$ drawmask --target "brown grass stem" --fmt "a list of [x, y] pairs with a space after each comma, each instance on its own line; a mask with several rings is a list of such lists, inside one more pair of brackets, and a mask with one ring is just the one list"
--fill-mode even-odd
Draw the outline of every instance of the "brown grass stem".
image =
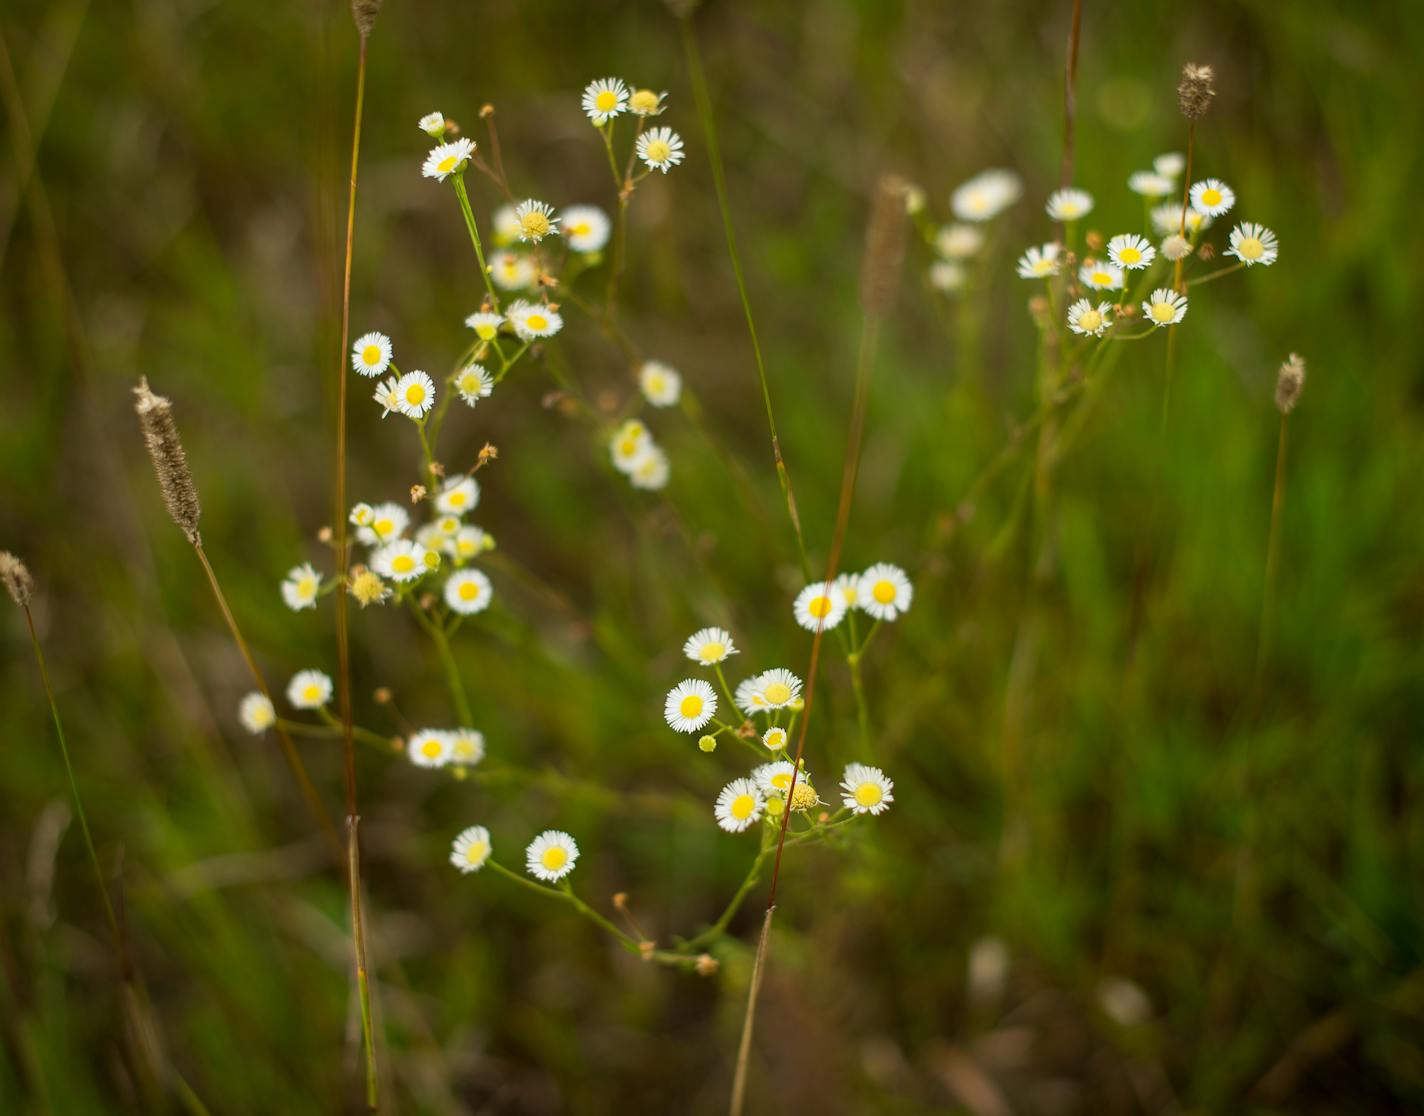
[[1065, 102], [1064, 135], [1060, 174], [1060, 186], [1066, 188], [1072, 184], [1076, 111], [1076, 82], [1079, 50], [1082, 7], [1082, 0], [1074, 0], [1065, 71]]

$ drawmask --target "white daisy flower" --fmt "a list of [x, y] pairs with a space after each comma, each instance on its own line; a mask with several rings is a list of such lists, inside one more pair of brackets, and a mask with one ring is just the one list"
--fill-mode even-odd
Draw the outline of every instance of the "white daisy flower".
[[1176, 185], [1172, 177], [1153, 171], [1138, 171], [1129, 176], [1127, 184], [1131, 191], [1144, 197], [1153, 199], [1167, 197], [1175, 191]]
[[422, 168], [422, 175], [443, 182], [446, 177], [461, 170], [472, 154], [475, 148], [474, 142], [467, 139], [460, 139], [453, 142], [439, 145], [430, 152]]
[[967, 279], [967, 273], [961, 265], [952, 261], [938, 260], [930, 266], [928, 273], [931, 286], [945, 294], [953, 293], [963, 288]]
[[382, 419], [391, 413], [400, 412], [400, 400], [397, 390], [397, 379], [394, 375], [379, 385], [373, 396], [374, 400], [383, 407]]
[[785, 750], [789, 742], [787, 730], [781, 727], [773, 727], [766, 730], [762, 737], [762, 744], [773, 752]]
[[260, 735], [276, 723], [276, 713], [272, 701], [262, 693], [254, 691], [244, 696], [238, 705], [238, 717], [241, 724], [246, 731], [254, 735]]
[[672, 167], [681, 163], [684, 159], [683, 142], [678, 134], [666, 127], [657, 127], [647, 131], [638, 137], [636, 144], [637, 155], [649, 169], [658, 170], [665, 174]]
[[753, 780], [743, 777], [734, 780], [723, 788], [719, 794], [714, 807], [714, 816], [722, 829], [733, 833], [745, 831], [760, 818], [765, 809], [765, 799]]
[[383, 577], [398, 583], [413, 582], [428, 571], [426, 556], [430, 551], [426, 545], [412, 540], [398, 539], [377, 549], [371, 556], [370, 568]]
[[453, 842], [450, 862], [462, 873], [467, 874], [479, 871], [491, 854], [491, 841], [489, 831], [484, 826], [472, 826], [462, 831]]
[[832, 584], [834, 589], [840, 593], [846, 604], [847, 608], [857, 608], [859, 604], [859, 596], [860, 574], [848, 573], [839, 574]]
[[1035, 247], [1029, 247], [1017, 262], [1017, 273], [1020, 277], [1028, 279], [1047, 278], [1058, 274], [1060, 264], [1059, 257], [1060, 247], [1055, 241]]
[[1122, 268], [1112, 264], [1094, 260], [1088, 260], [1081, 267], [1079, 273], [1080, 282], [1091, 289], [1104, 290], [1119, 289], [1123, 287], [1124, 275]]
[[519, 300], [509, 305], [507, 317], [518, 338], [526, 341], [551, 336], [559, 332], [563, 323], [561, 315], [556, 311], [541, 303], [530, 303], [524, 300]]
[[639, 89], [632, 94], [628, 103], [628, 109], [636, 115], [647, 117], [659, 115], [664, 111], [667, 92], [655, 92], [649, 89]]
[[1226, 183], [1214, 178], [1210, 178], [1195, 183], [1190, 187], [1189, 196], [1191, 207], [1200, 214], [1211, 217], [1217, 217], [1223, 215], [1233, 207], [1235, 200], [1234, 192]]
[[390, 365], [393, 355], [393, 349], [391, 339], [380, 332], [370, 332], [363, 335], [355, 341], [352, 351], [352, 362], [353, 370], [364, 376], [375, 377], [384, 373]]
[[732, 655], [738, 653], [730, 633], [719, 627], [707, 627], [697, 631], [684, 642], [683, 654], [692, 661], [706, 665], [716, 664], [722, 662]]
[[990, 220], [1021, 197], [1022, 188], [1021, 179], [1014, 172], [1002, 169], [989, 169], [975, 176], [954, 190], [951, 196], [951, 207], [955, 216], [962, 220], [980, 222]]
[[1093, 209], [1094, 200], [1090, 194], [1078, 188], [1065, 188], [1056, 191], [1049, 196], [1045, 209], [1048, 216], [1053, 220], [1065, 222], [1074, 221], [1086, 216]]
[[697, 731], [710, 722], [717, 710], [718, 699], [711, 685], [704, 680], [689, 678], [672, 688], [665, 699], [665, 718], [670, 727], [680, 732], [688, 733]]
[[472, 476], [463, 475], [446, 480], [435, 499], [435, 506], [441, 512], [456, 515], [463, 515], [478, 505], [480, 492], [478, 483]]
[[646, 399], [654, 406], [663, 407], [675, 405], [680, 398], [681, 382], [681, 375], [666, 363], [654, 359], [643, 362], [639, 372], [639, 385]]
[[1185, 296], [1169, 288], [1161, 288], [1153, 291], [1149, 299], [1141, 304], [1145, 319], [1158, 328], [1178, 324], [1185, 316], [1188, 304]]
[[845, 769], [841, 783], [844, 805], [855, 813], [877, 815], [885, 811], [893, 801], [893, 781], [879, 768], [852, 762]]
[[[1178, 233], [1183, 225], [1183, 207], [1178, 203], [1167, 203], [1153, 208], [1149, 214], [1153, 227], [1157, 234], [1164, 237]], [[1188, 206], [1185, 213], [1185, 228], [1188, 234], [1194, 234], [1209, 226], [1212, 222], [1211, 218]]]
[[876, 563], [861, 574], [859, 608], [879, 620], [892, 621], [910, 608], [913, 595], [913, 588], [907, 574], [900, 568], [890, 563]]
[[968, 224], [955, 223], [942, 227], [936, 236], [935, 245], [937, 251], [943, 256], [949, 259], [964, 259], [975, 255], [984, 244], [984, 234], [978, 227]]
[[1086, 299], [1079, 299], [1070, 306], [1067, 317], [1068, 326], [1073, 332], [1083, 335], [1100, 336], [1111, 324], [1109, 313], [1112, 304], [1102, 301], [1095, 307]]
[[[777, 794], [783, 798], [790, 791], [793, 775], [796, 770], [794, 764], [788, 761], [778, 761], [760, 765], [752, 771], [752, 779], [763, 794], [769, 795]], [[810, 784], [809, 774], [803, 770], [795, 779], [798, 784], [804, 782]]]
[[484, 530], [476, 526], [467, 525], [461, 527], [450, 544], [453, 555], [462, 560], [474, 557], [492, 545], [492, 541]]
[[450, 762], [458, 766], [475, 766], [485, 757], [485, 741], [482, 733], [476, 730], [464, 728], [459, 728], [450, 732], [451, 750]]
[[457, 374], [454, 380], [454, 387], [461, 398], [469, 407], [474, 407], [481, 398], [490, 397], [494, 385], [492, 376], [480, 363], [472, 363]]
[[560, 219], [561, 228], [570, 251], [588, 254], [600, 251], [607, 243], [611, 230], [611, 224], [607, 215], [597, 207], [589, 205], [576, 205], [565, 208]]
[[1107, 246], [1108, 255], [1113, 264], [1128, 270], [1144, 269], [1151, 264], [1156, 254], [1156, 249], [1146, 238], [1133, 234], [1119, 234], [1109, 240]]
[[423, 371], [415, 370], [402, 375], [396, 385], [395, 392], [400, 400], [400, 409], [403, 414], [413, 419], [421, 419], [433, 407], [435, 395], [435, 386], [432, 378]]
[[500, 247], [507, 247], [519, 239], [520, 223], [515, 211], [515, 207], [510, 204], [503, 204], [494, 211], [491, 217], [494, 243]]
[[373, 508], [367, 503], [361, 502], [354, 505], [347, 520], [353, 525], [358, 527], [368, 527], [374, 521], [375, 513]]
[[798, 595], [793, 604], [793, 614], [798, 624], [808, 631], [827, 630], [835, 628], [845, 616], [847, 610], [843, 593], [836, 591], [835, 587], [825, 582], [816, 582], [806, 586]]
[[297, 672], [290, 681], [286, 691], [288, 701], [293, 707], [301, 709], [316, 709], [325, 706], [332, 696], [333, 686], [331, 678], [321, 671], [310, 669]]
[[609, 446], [612, 463], [620, 472], [631, 474], [639, 462], [646, 448], [653, 441], [645, 425], [637, 419], [629, 419], [619, 426], [611, 438]]
[[[397, 538], [403, 533], [409, 524], [409, 515], [402, 505], [392, 502], [387, 502], [368, 509], [369, 517], [363, 524], [358, 522], [353, 511], [352, 522], [358, 525], [357, 537], [360, 542], [369, 545], [388, 542]], [[358, 508], [367, 506], [358, 504]]]
[[451, 734], [443, 730], [429, 729], [422, 729], [410, 735], [407, 742], [407, 753], [411, 762], [420, 767], [433, 768], [441, 767], [449, 763], [453, 752]]
[[789, 705], [799, 697], [803, 683], [794, 673], [784, 668], [772, 668], [758, 677], [758, 690], [770, 708], [781, 708]]
[[1180, 152], [1171, 152], [1157, 156], [1153, 162], [1153, 168], [1157, 173], [1170, 178], [1174, 178], [1182, 173], [1185, 166], [1185, 158]]
[[503, 320], [502, 314], [480, 311], [466, 317], [465, 322], [466, 326], [474, 331], [479, 339], [487, 342], [495, 339]]
[[1275, 232], [1259, 224], [1247, 222], [1236, 225], [1229, 235], [1229, 247], [1226, 254], [1236, 257], [1248, 266], [1259, 264], [1268, 266], [1274, 263], [1278, 256], [1278, 242]]
[[594, 124], [602, 126], [627, 109], [630, 92], [628, 86], [620, 79], [612, 77], [591, 81], [585, 88], [582, 97], [582, 109]]
[[543, 202], [530, 198], [518, 204], [515, 209], [515, 214], [520, 226], [519, 239], [524, 242], [537, 244], [547, 237], [559, 234], [559, 218], [554, 215], [553, 207]]
[[488, 607], [492, 599], [492, 586], [486, 575], [477, 569], [465, 569], [451, 574], [445, 584], [444, 597], [447, 604], [453, 611], [463, 615], [478, 613]]
[[572, 872], [579, 854], [579, 849], [573, 837], [565, 832], [554, 830], [547, 830], [535, 838], [526, 849], [526, 868], [529, 873], [546, 882], [555, 882]]
[[669, 460], [665, 452], [655, 444], [646, 445], [642, 453], [629, 472], [629, 480], [634, 488], [647, 491], [657, 491], [665, 487], [670, 477], [670, 469]]
[[438, 111], [425, 114], [418, 120], [418, 128], [433, 138], [440, 139], [446, 130], [446, 124], [444, 114]]
[[281, 595], [288, 608], [297, 611], [305, 609], [315, 609], [320, 585], [320, 578], [317, 572], [309, 562], [291, 569], [281, 585]]
[[757, 712], [768, 710], [770, 707], [760, 689], [761, 675], [755, 675], [743, 680], [736, 688], [733, 695], [735, 703], [744, 714], [750, 716]]
[[491, 259], [489, 267], [491, 276], [496, 285], [505, 290], [523, 290], [532, 285], [536, 277], [536, 270], [532, 261], [526, 256], [513, 251], [503, 251], [498, 253]]

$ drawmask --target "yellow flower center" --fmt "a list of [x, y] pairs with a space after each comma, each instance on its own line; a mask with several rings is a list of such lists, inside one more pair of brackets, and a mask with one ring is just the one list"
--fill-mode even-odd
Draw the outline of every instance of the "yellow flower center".
[[716, 662], [721, 660], [725, 655], [726, 650], [724, 644], [715, 641], [703, 644], [699, 651], [700, 658], [705, 662]]
[[864, 782], [854, 791], [854, 797], [858, 805], [865, 807], [872, 807], [880, 803], [883, 798], [883, 790], [879, 785], [873, 782]]
[[482, 862], [486, 856], [488, 851], [488, 843], [483, 841], [475, 841], [466, 851], [465, 856], [468, 863], [473, 864], [478, 864]]
[[1151, 316], [1156, 322], [1166, 323], [1170, 322], [1175, 316], [1175, 310], [1171, 303], [1165, 302], [1154, 302], [1151, 308]]
[[407, 573], [412, 571], [415, 567], [415, 561], [410, 555], [402, 554], [394, 558], [391, 565], [394, 572], [399, 573]]
[[784, 730], [780, 729], [773, 729], [768, 734], [764, 742], [769, 749], [780, 749], [786, 745], [786, 734]]
[[475, 332], [480, 339], [488, 341], [494, 338], [497, 332], [497, 326], [487, 323], [482, 323], [476, 327]]
[[1264, 247], [1262, 241], [1255, 237], [1248, 237], [1241, 240], [1237, 247], [1237, 251], [1242, 257], [1252, 260], [1261, 258], [1264, 253]]
[[581, 237], [589, 235], [591, 231], [591, 226], [586, 222], [580, 222], [569, 227], [567, 231], [572, 236]]
[[457, 490], [448, 494], [448, 504], [452, 507], [458, 508], [464, 506], [467, 497], [464, 491]]
[[613, 90], [602, 90], [595, 96], [595, 107], [601, 112], [609, 112], [617, 106], [618, 102], [618, 96]]
[[1213, 206], [1217, 205], [1222, 201], [1223, 197], [1222, 193], [1218, 190], [1214, 188], [1209, 188], [1203, 191], [1201, 201], [1208, 206]]
[[536, 240], [541, 239], [549, 233], [551, 226], [548, 217], [538, 210], [527, 212], [521, 219], [521, 229], [526, 238]]
[[448, 155], [437, 164], [436, 170], [442, 173], [447, 174], [451, 172], [457, 164], [457, 158], [453, 155]]
[[642, 89], [635, 92], [631, 97], [630, 104], [633, 111], [643, 114], [651, 113], [658, 108], [659, 96], [651, 90]]
[[303, 689], [302, 693], [304, 700], [311, 702], [319, 700], [321, 692], [320, 686], [313, 683], [309, 683]]
[[623, 457], [631, 457], [635, 455], [639, 447], [639, 442], [634, 438], [630, 437], [622, 440], [619, 444], [619, 454]]
[[729, 811], [731, 817], [737, 820], [745, 820], [751, 816], [756, 806], [755, 798], [748, 794], [743, 794], [736, 797], [731, 804]]
[[772, 777], [771, 782], [773, 786], [780, 790], [784, 790], [790, 787], [792, 778], [791, 772], [782, 772]]
[[1090, 309], [1083, 312], [1079, 319], [1079, 325], [1081, 329], [1090, 332], [1098, 329], [1102, 323], [1102, 316], [1099, 311]]
[[813, 598], [808, 605], [808, 612], [813, 618], [824, 619], [832, 609], [832, 601], [827, 595], [820, 595]]
[[405, 397], [408, 403], [412, 405], [419, 405], [424, 402], [426, 395], [424, 387], [417, 383], [409, 386], [405, 393]]
[[704, 703], [702, 696], [695, 694], [687, 694], [681, 701], [679, 708], [681, 715], [686, 718], [696, 718], [702, 711]]
[[526, 323], [531, 330], [543, 330], [548, 328], [548, 319], [541, 314], [535, 313], [528, 316]]
[[648, 378], [647, 385], [649, 393], [655, 395], [660, 395], [664, 393], [666, 389], [666, 378], [660, 374], [654, 374]]
[[1091, 276], [1091, 280], [1094, 285], [1106, 287], [1112, 283], [1113, 278], [1111, 274], [1103, 271], [1094, 271]]
[[394, 525], [392, 520], [388, 518], [384, 518], [375, 522], [373, 526], [374, 531], [380, 536], [384, 537], [392, 533], [394, 529]]
[[428, 758], [436, 758], [442, 753], [442, 744], [437, 740], [432, 738], [426, 740], [421, 746], [421, 751], [424, 756]]
[[313, 579], [309, 577], [304, 577], [298, 581], [296, 588], [299, 595], [303, 597], [314, 595], [316, 589], [316, 585]]
[[895, 598], [896, 592], [894, 584], [886, 578], [876, 582], [872, 590], [872, 595], [876, 601], [882, 604], [890, 604]]
[[480, 589], [479, 584], [471, 580], [467, 580], [460, 584], [457, 591], [459, 596], [463, 601], [470, 602], [477, 600], [480, 594]]
[[773, 704], [783, 704], [791, 698], [791, 689], [786, 683], [777, 681], [766, 687], [763, 692], [767, 701]]
[[1125, 264], [1129, 264], [1139, 262], [1143, 256], [1140, 250], [1135, 247], [1126, 247], [1120, 250], [1119, 255], [1120, 260]]
[[647, 162], [656, 164], [668, 161], [671, 153], [670, 145], [664, 140], [654, 140], [647, 145], [645, 155]]
[[1034, 273], [1040, 276], [1049, 274], [1053, 267], [1053, 260], [1046, 258], [1042, 258], [1033, 264]]
[[568, 859], [568, 851], [559, 846], [551, 846], [544, 851], [541, 857], [541, 862], [544, 868], [551, 871], [556, 871], [564, 866]]
[[380, 362], [381, 354], [380, 348], [374, 344], [370, 344], [365, 347], [362, 352], [362, 359], [365, 364], [370, 365], [375, 365]]

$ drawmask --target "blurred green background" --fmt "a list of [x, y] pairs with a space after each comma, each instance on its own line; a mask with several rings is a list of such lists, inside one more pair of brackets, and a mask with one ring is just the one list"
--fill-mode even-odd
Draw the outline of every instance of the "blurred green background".
[[[1421, 685], [1421, 223], [1408, 206], [1420, 180], [1423, 33], [1412, 4], [1085, 5], [1076, 181], [1099, 197], [1093, 228], [1136, 227], [1125, 176], [1185, 141], [1173, 91], [1184, 60], [1213, 63], [1221, 95], [1198, 131], [1197, 168], [1236, 187], [1239, 215], [1277, 230], [1282, 259], [1194, 293], [1164, 431], [1161, 339], [1131, 347], [1057, 474], [1052, 520], [1035, 517], [1027, 453], [1002, 473], [945, 546], [928, 545], [1034, 398], [1035, 334], [1012, 258], [1052, 234], [1039, 206], [1057, 179], [1069, 4], [812, 1], [797, 5], [710, 3], [696, 14], [783, 442], [816, 567], [830, 542], [858, 336], [857, 275], [871, 186], [887, 170], [921, 183], [939, 221], [951, 188], [986, 165], [1018, 169], [1026, 198], [997, 222], [978, 288], [955, 305], [930, 292], [920, 244], [883, 337], [845, 562], [896, 561], [916, 577], [914, 610], [878, 638], [866, 670], [878, 756], [897, 782], [895, 807], [843, 846], [789, 854], [752, 1066], [750, 1111], [1017, 1114], [1418, 1112], [1424, 1105], [1424, 689]], [[0, 425], [0, 544], [26, 557], [42, 587], [36, 611], [102, 859], [121, 879], [126, 926], [163, 1055], [214, 1113], [330, 1113], [359, 1107], [359, 1033], [348, 982], [344, 895], [273, 744], [243, 734], [233, 712], [248, 683], [188, 546], [164, 515], [131, 411], [129, 388], [142, 373], [174, 401], [203, 499], [206, 546], [274, 684], [302, 666], [334, 667], [331, 613], [289, 614], [276, 582], [298, 560], [331, 561], [315, 532], [329, 521], [340, 247], [357, 36], [343, 1], [11, 0], [0, 13], [5, 49], [0, 255], [7, 404]], [[683, 675], [680, 641], [702, 623], [725, 623], [746, 650], [737, 667], [805, 669], [810, 639], [789, 621], [798, 573], [674, 17], [659, 3], [389, 2], [372, 36], [352, 296], [354, 330], [385, 329], [410, 365], [445, 368], [464, 346], [480, 283], [450, 191], [420, 179], [419, 115], [437, 108], [474, 129], [480, 105], [494, 103], [514, 189], [557, 203], [612, 204], [603, 153], [577, 102], [584, 82], [611, 72], [671, 94], [664, 122], [685, 136], [688, 161], [635, 198], [624, 323], [647, 351], [679, 367], [705, 411], [705, 430], [661, 411], [650, 420], [674, 464], [665, 495], [632, 493], [582, 426], [547, 401], [549, 370], [534, 363], [448, 427], [453, 456], [497, 443], [476, 521], [496, 535], [496, 609], [462, 632], [457, 651], [493, 755], [612, 791], [446, 780], [370, 750], [358, 756], [385, 1111], [442, 1113], [724, 1112], [764, 881], [706, 979], [639, 963], [558, 906], [445, 863], [454, 832], [484, 822], [506, 864], [546, 825], [576, 833], [584, 851], [574, 882], [601, 909], [623, 890], [644, 928], [664, 941], [711, 921], [747, 868], [751, 844], [713, 828], [709, 802], [741, 760], [698, 752], [661, 723], [662, 693]], [[21, 617], [0, 620], [5, 747], [0, 764], [0, 1112], [162, 1112], [137, 1076], [124, 1003]], [[373, 609], [354, 618], [357, 718], [385, 733], [401, 729], [365, 695], [386, 684], [415, 723], [451, 721], [439, 674], [407, 616]], [[1310, 361], [1303, 401], [1290, 421], [1276, 618], [1257, 716], [1250, 711], [1277, 434], [1274, 369], [1292, 349]], [[409, 427], [380, 423], [357, 383], [351, 425], [353, 499], [402, 499], [420, 460]], [[845, 661], [832, 656], [806, 748], [824, 789], [856, 749]], [[592, 324], [571, 310], [559, 346], [587, 395], [626, 394], [629, 369]], [[332, 809], [340, 804], [339, 750], [318, 742], [303, 751]], [[483, 183], [471, 187], [482, 221], [498, 199]]]

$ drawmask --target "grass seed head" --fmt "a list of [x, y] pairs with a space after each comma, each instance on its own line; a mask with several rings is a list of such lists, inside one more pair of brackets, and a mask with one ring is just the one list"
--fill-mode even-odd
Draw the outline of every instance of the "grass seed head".
[[906, 197], [909, 187], [904, 180], [894, 176], [886, 176], [880, 181], [872, 207], [861, 274], [861, 302], [866, 314], [881, 315], [887, 310], [896, 293], [902, 261], [906, 215]]
[[1211, 66], [1188, 63], [1183, 68], [1181, 79], [1178, 86], [1179, 103], [1182, 114], [1190, 120], [1198, 120], [1206, 114], [1215, 95], [1214, 72]]
[[383, 0], [352, 0], [352, 15], [358, 31], [363, 38], [369, 36], [382, 7]]
[[200, 508], [198, 496], [172, 414], [171, 401], [152, 392], [145, 377], [135, 389], [135, 407], [149, 454], [154, 466], [163, 498], [171, 516], [195, 546], [200, 542], [198, 527]]
[[1275, 405], [1282, 415], [1288, 415], [1294, 409], [1302, 392], [1306, 374], [1306, 365], [1304, 359], [1293, 352], [1279, 368], [1275, 392]]
[[35, 582], [23, 561], [11, 552], [0, 550], [0, 578], [16, 604], [22, 608], [27, 608], [34, 592]]

